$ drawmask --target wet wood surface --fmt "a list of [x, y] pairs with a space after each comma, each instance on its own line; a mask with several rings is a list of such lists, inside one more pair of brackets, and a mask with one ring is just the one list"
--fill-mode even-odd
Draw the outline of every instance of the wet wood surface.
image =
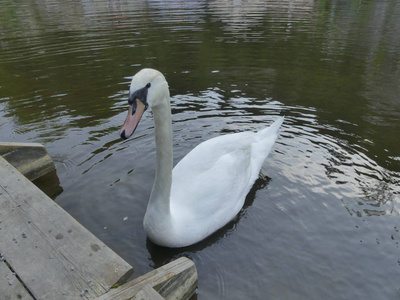
[[43, 145], [36, 143], [22, 143], [4, 142], [0, 142], [0, 155], [14, 166], [20, 172], [26, 177], [32, 181], [41, 177], [55, 170], [54, 162], [48, 154], [47, 151]]

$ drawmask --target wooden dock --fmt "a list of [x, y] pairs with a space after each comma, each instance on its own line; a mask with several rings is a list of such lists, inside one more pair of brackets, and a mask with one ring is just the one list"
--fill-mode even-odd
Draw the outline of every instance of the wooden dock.
[[[34, 185], [9, 162], [0, 156], [0, 299], [102, 299], [185, 299], [193, 293], [197, 286], [197, 273], [194, 263], [186, 258], [182, 258], [127, 283], [126, 282], [133, 273], [133, 268], [112, 250], [91, 233]], [[26, 161], [18, 166], [37, 166], [26, 169], [30, 175], [43, 165], [39, 162], [31, 162], [25, 157]], [[42, 162], [47, 160], [39, 148], [44, 147], [35, 143], [34, 148]], [[17, 153], [3, 152], [8, 153], [8, 158], [23, 154], [23, 150], [18, 147]], [[117, 284], [119, 288], [111, 288]], [[46, 166], [47, 170], [52, 169]]]

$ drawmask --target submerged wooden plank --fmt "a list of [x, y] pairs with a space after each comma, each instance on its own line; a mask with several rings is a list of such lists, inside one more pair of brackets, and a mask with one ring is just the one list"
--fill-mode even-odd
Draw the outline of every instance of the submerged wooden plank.
[[10, 270], [4, 261], [0, 261], [0, 299], [18, 300], [22, 299], [23, 300], [33, 300], [32, 296], [30, 295], [19, 281], [15, 274]]
[[191, 296], [197, 287], [197, 271], [194, 263], [189, 258], [182, 257], [164, 266], [154, 270], [127, 283], [115, 289], [110, 290], [109, 292], [98, 298], [95, 300], [124, 300], [133, 298], [141, 290], [147, 285], [149, 285], [153, 288], [165, 299], [186, 299]]
[[38, 299], [80, 299], [81, 295], [92, 298], [102, 295], [114, 284], [126, 281], [133, 271], [131, 266], [86, 229], [22, 175], [7, 161], [0, 156], [0, 251], [7, 262], [18, 275], [32, 294]]
[[45, 175], [56, 169], [55, 168], [54, 163], [48, 154], [44, 146], [40, 144], [36, 143], [22, 143], [0, 142], [0, 155], [4, 158], [16, 168], [20, 172], [26, 177], [32, 181]]

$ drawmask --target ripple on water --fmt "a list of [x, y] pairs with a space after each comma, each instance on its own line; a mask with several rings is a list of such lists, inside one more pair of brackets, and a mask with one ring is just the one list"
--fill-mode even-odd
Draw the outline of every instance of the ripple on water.
[[[0, 124], [3, 140], [42, 142], [55, 160], [63, 191], [56, 199], [65, 209], [132, 264], [138, 276], [183, 254], [194, 260], [199, 271], [199, 299], [261, 299], [267, 295], [274, 299], [392, 299], [398, 296], [399, 253], [400, 227], [398, 223], [400, 183], [397, 129], [399, 117], [398, 101], [399, 37], [399, 1], [315, 1], [309, 0], [255, 1], [49, 1], [8, 1], [0, 6], [1, 40]], [[142, 66], [156, 67], [165, 72], [171, 86], [175, 163], [200, 142], [221, 134], [259, 129], [270, 124], [280, 115], [286, 116], [279, 139], [263, 167], [262, 176], [249, 195], [245, 206], [236, 219], [200, 245], [172, 251], [152, 246], [145, 237], [142, 222], [155, 173], [154, 126], [150, 112], [143, 117], [134, 137], [127, 141], [119, 140], [118, 131], [126, 115], [126, 103], [131, 75]]]
[[[308, 187], [313, 191], [323, 194], [329, 193], [335, 195], [340, 200], [351, 215], [362, 216], [376, 216], [388, 214], [399, 215], [399, 196], [400, 192], [399, 183], [400, 174], [381, 167], [378, 163], [368, 156], [362, 146], [351, 144], [345, 139], [350, 133], [343, 132], [337, 128], [317, 123], [315, 116], [302, 113], [301, 108], [297, 108], [294, 115], [287, 117], [280, 138], [277, 143], [286, 147], [277, 147], [277, 151], [282, 152], [276, 159], [283, 159], [282, 164], [289, 166], [283, 169], [286, 178], [291, 181]], [[292, 173], [293, 167], [296, 167], [296, 172]]]

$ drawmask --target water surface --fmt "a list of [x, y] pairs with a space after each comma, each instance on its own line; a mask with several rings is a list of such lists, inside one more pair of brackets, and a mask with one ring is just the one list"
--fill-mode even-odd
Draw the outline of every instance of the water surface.
[[[3, 141], [43, 143], [55, 161], [62, 191], [54, 200], [134, 267], [136, 277], [183, 255], [195, 261], [199, 274], [199, 288], [193, 298], [206, 299], [397, 299], [400, 295], [399, 213], [400, 191], [400, 3], [394, 0], [372, 1], [320, 1], [314, 0], [260, 1], [30, 1], [22, 3], [0, 0], [0, 136]], [[144, 116], [133, 138], [124, 141], [119, 138], [118, 131], [126, 115], [129, 83], [132, 75], [143, 67], [154, 67], [164, 73], [170, 85], [174, 140], [174, 157], [175, 163], [200, 142], [221, 134], [260, 129], [270, 124], [281, 114], [286, 118], [278, 140], [238, 217], [210, 238], [195, 246], [174, 250], [157, 247], [146, 239], [142, 223], [155, 172], [155, 147], [151, 112]]]

